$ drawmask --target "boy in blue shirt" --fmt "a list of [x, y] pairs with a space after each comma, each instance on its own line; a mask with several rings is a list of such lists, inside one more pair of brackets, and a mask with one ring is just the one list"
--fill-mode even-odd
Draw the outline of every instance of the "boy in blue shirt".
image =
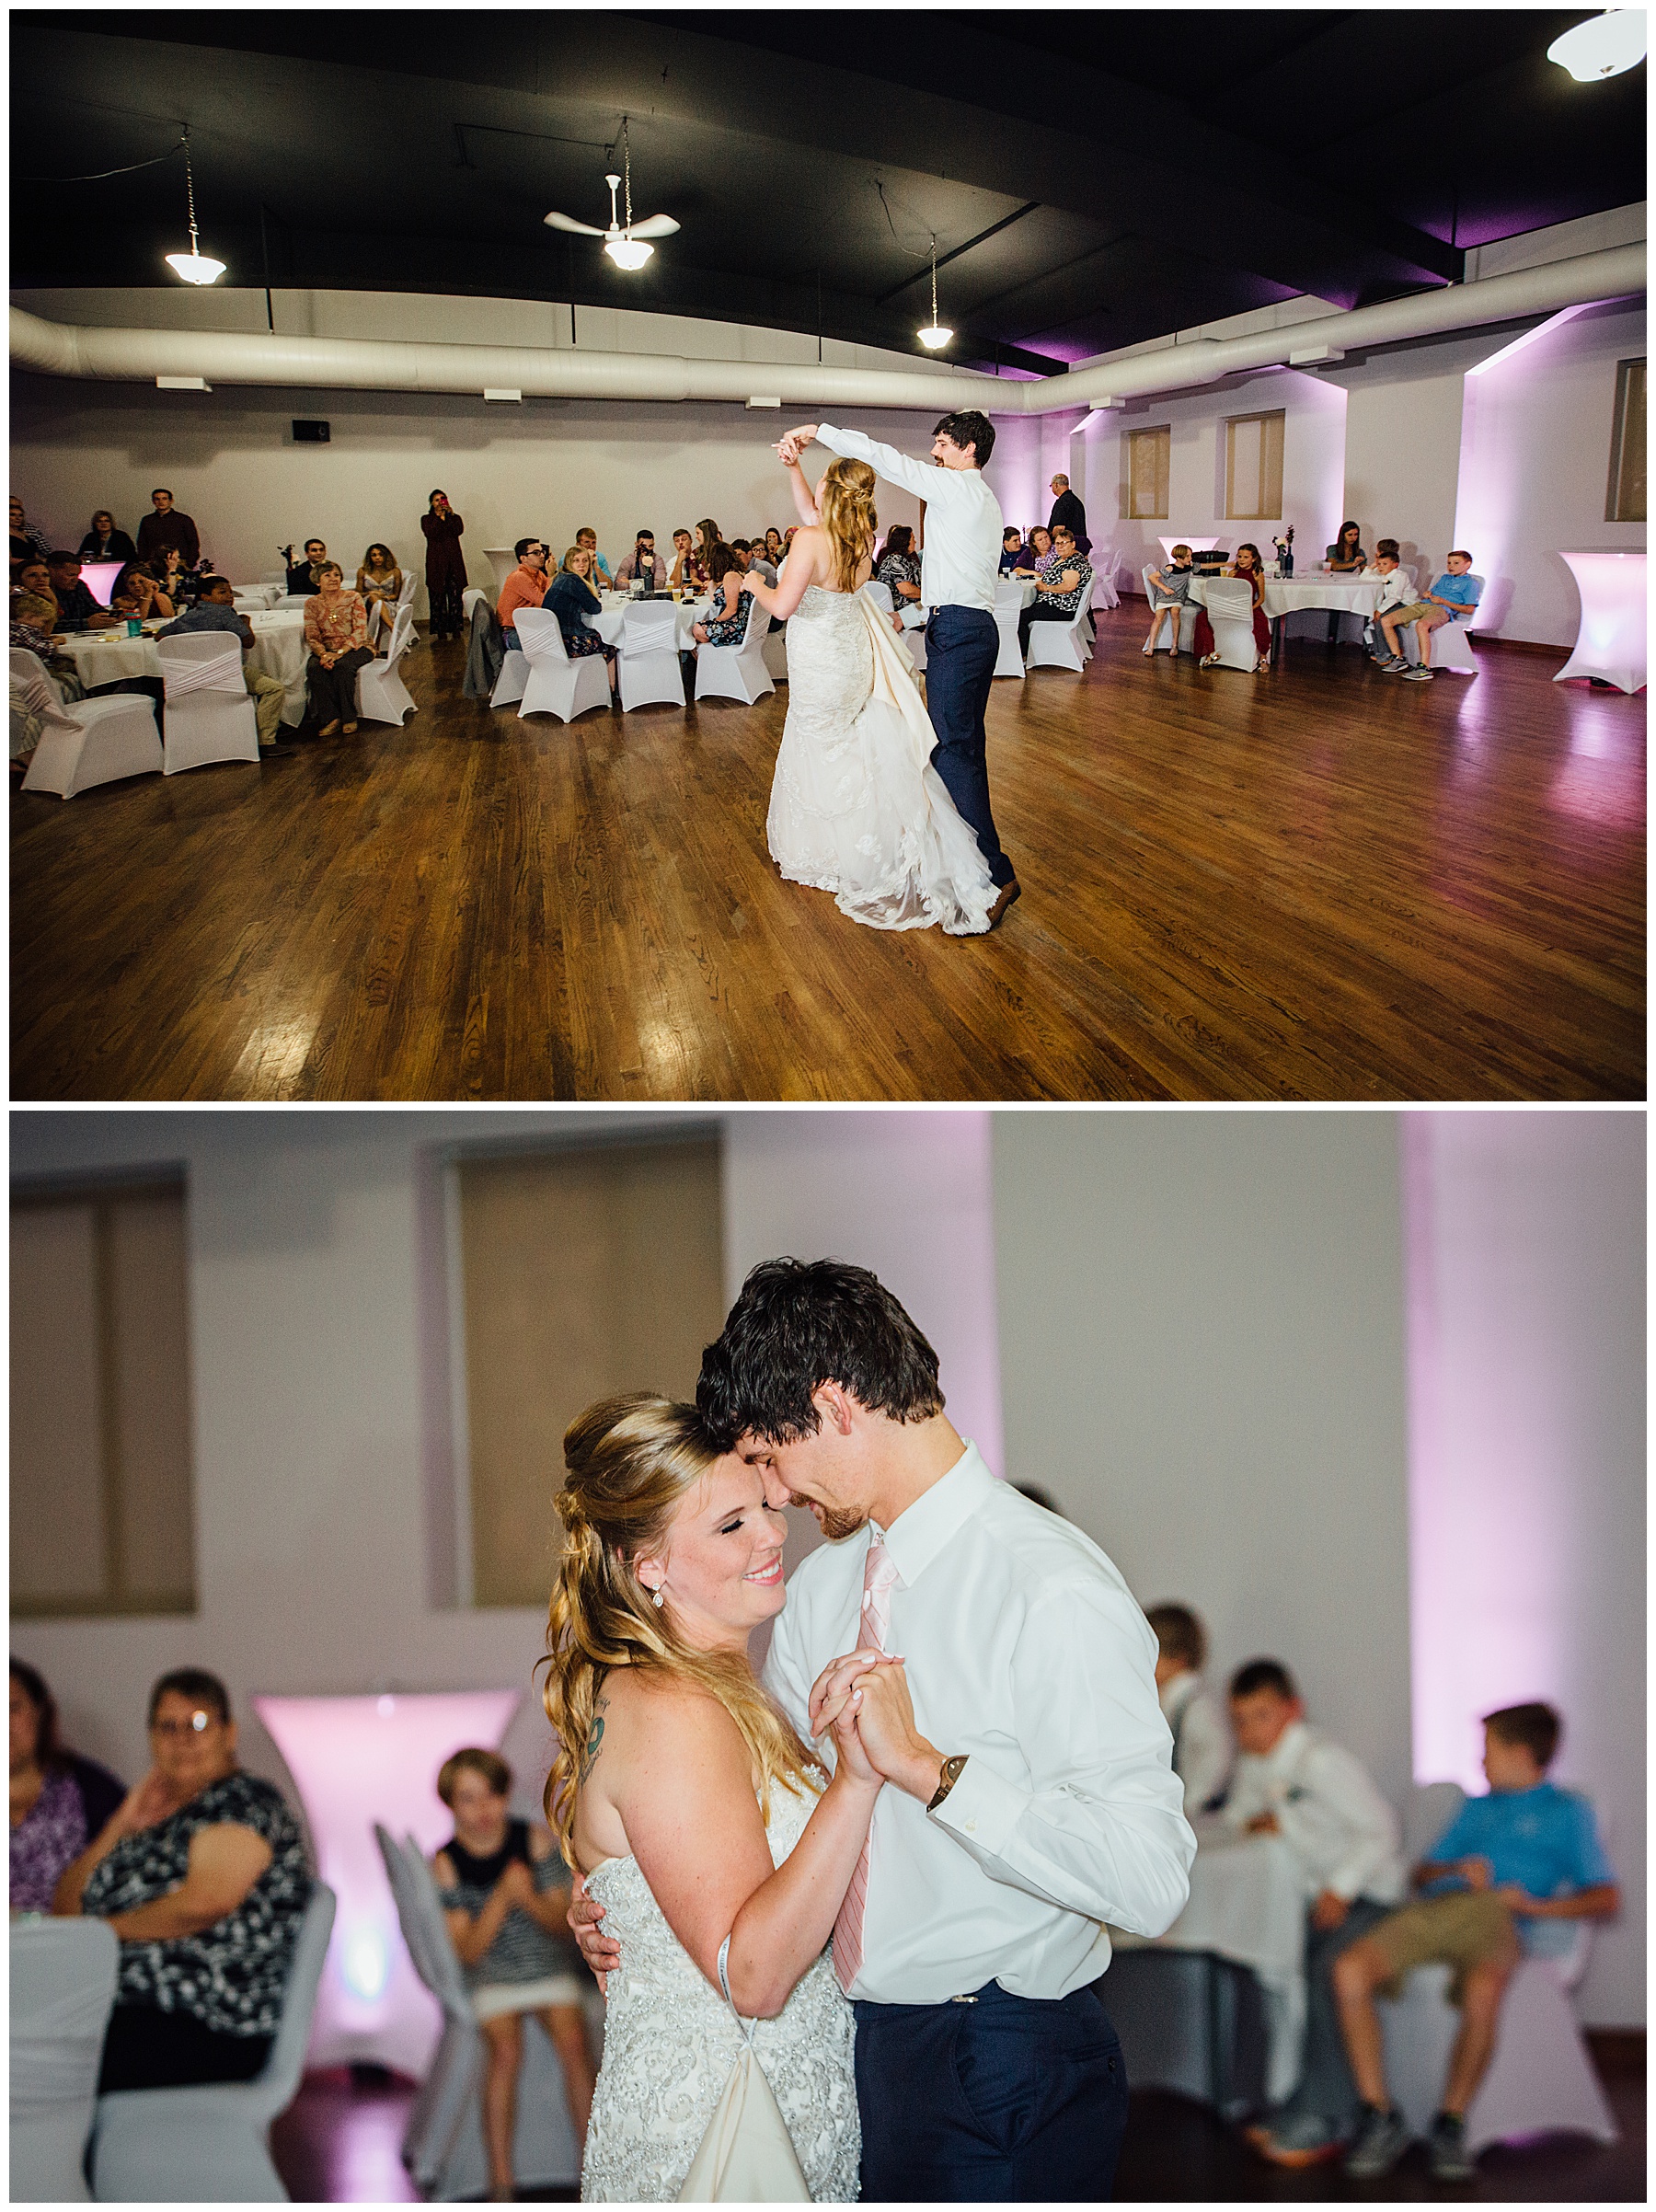
[[1555, 1956], [1571, 1947], [1580, 1920], [1612, 1916], [1620, 1907], [1618, 1892], [1588, 1802], [1546, 1780], [1562, 1731], [1558, 1714], [1547, 1704], [1533, 1703], [1502, 1710], [1485, 1717], [1488, 1795], [1469, 1800], [1411, 1877], [1421, 1898], [1390, 1916], [1336, 1960], [1333, 1972], [1348, 2056], [1365, 2110], [1346, 2172], [1363, 2180], [1388, 2173], [1409, 2144], [1409, 2129], [1386, 2093], [1374, 1993], [1392, 1994], [1413, 1965], [1442, 1961], [1455, 1970], [1450, 1995], [1464, 2015], [1430, 2145], [1431, 2171], [1441, 2180], [1466, 2180], [1474, 2171], [1464, 2142], [1464, 2116], [1490, 2062], [1501, 1999], [1521, 1955]]
[[1397, 670], [1409, 681], [1432, 680], [1433, 673], [1430, 665], [1432, 631], [1478, 605], [1479, 591], [1470, 573], [1473, 555], [1457, 549], [1447, 556], [1446, 572], [1439, 577], [1422, 599], [1387, 617], [1381, 623], [1397, 662], [1402, 660], [1396, 629], [1411, 622], [1416, 623], [1420, 662], [1417, 667]]

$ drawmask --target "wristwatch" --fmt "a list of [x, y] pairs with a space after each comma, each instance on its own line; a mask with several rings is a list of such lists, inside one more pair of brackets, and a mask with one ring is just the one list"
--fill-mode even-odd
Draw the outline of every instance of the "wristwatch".
[[937, 1788], [925, 1808], [928, 1812], [937, 1808], [949, 1795], [967, 1763], [969, 1755], [954, 1755], [944, 1759]]

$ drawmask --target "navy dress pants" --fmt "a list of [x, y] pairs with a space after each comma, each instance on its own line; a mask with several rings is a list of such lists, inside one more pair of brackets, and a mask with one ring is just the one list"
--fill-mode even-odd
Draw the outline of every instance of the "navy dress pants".
[[864, 2202], [1021, 2201], [1098, 2202], [1109, 2199], [1127, 2114], [1127, 2082], [1119, 2041], [1099, 1999], [1090, 1987], [1060, 2000], [1040, 2001], [1012, 1996], [992, 1981], [969, 2000], [915, 2007], [856, 2001], [856, 2080], [862, 2130], [861, 2196]]
[[974, 832], [993, 881], [1001, 887], [1014, 880], [1015, 870], [1000, 846], [992, 813], [986, 766], [984, 713], [992, 688], [999, 642], [995, 617], [983, 610], [946, 605], [933, 610], [926, 632], [926, 691], [927, 709], [937, 741], [931, 763], [945, 784], [961, 817]]

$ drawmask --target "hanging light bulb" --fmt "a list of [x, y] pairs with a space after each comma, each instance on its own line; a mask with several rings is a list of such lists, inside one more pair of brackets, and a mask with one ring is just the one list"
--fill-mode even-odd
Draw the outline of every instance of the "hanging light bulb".
[[939, 325], [937, 311], [936, 278], [936, 241], [934, 233], [931, 241], [931, 321], [929, 326], [919, 330], [917, 335], [921, 342], [930, 350], [935, 351], [948, 344], [953, 336], [952, 328]]
[[[621, 269], [631, 271], [642, 268], [653, 253], [654, 248], [649, 242], [631, 236], [632, 213], [630, 196], [630, 158], [627, 120], [624, 115], [622, 137], [624, 162], [623, 179], [625, 190], [625, 225], [623, 235], [607, 238], [604, 250]], [[615, 178], [608, 178], [612, 191], [612, 212], [614, 207]]]
[[198, 232], [193, 196], [193, 181], [190, 153], [189, 132], [186, 126], [183, 137], [186, 167], [190, 252], [167, 254], [165, 259], [185, 282], [198, 285], [211, 284], [224, 273], [226, 264], [200, 252]]
[[1617, 75], [1638, 65], [1645, 58], [1647, 44], [1644, 10], [1607, 11], [1572, 28], [1549, 45], [1547, 57], [1567, 70], [1578, 82], [1593, 82]]

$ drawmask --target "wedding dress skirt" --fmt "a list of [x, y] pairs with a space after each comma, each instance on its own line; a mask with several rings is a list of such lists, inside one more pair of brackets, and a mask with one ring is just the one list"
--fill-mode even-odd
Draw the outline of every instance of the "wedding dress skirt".
[[788, 707], [775, 772], [767, 824], [768, 848], [787, 879], [833, 893], [842, 912], [854, 920], [888, 930], [940, 926], [949, 935], [982, 933], [997, 895], [976, 840], [929, 761], [937, 740], [907, 662], [884, 617], [863, 595], [829, 593], [812, 584], [788, 624]]
[[[604, 1908], [604, 1931], [620, 1945], [620, 1965], [609, 1976], [603, 2060], [596, 2085], [581, 2180], [582, 2202], [664, 2202], [676, 2200], [742, 2045], [731, 2010], [675, 1938], [633, 1857], [605, 1861], [588, 1879], [587, 1890]], [[814, 2201], [853, 2202], [857, 2195], [861, 2141], [853, 2067], [853, 2018], [826, 1952], [802, 1976], [777, 2019], [758, 2021], [753, 2047], [786, 2121]], [[776, 1785], [767, 1836], [774, 1862], [779, 1865], [798, 1843], [815, 1803]]]

